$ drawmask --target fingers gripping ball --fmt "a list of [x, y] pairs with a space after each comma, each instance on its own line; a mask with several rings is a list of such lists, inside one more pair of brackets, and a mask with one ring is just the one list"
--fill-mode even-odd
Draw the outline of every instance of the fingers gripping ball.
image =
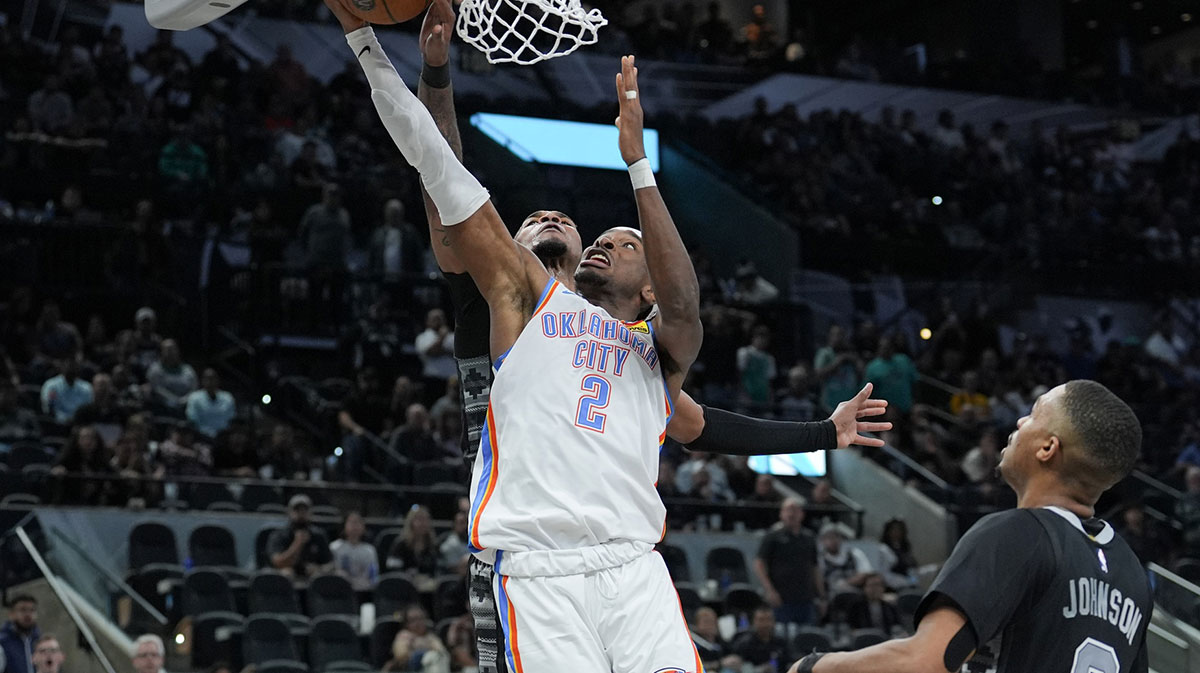
[[345, 7], [362, 20], [375, 24], [393, 24], [408, 21], [421, 15], [430, 4], [431, 0], [344, 0]]

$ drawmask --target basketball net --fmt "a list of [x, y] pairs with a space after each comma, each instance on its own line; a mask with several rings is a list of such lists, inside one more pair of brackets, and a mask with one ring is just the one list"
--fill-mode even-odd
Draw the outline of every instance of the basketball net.
[[599, 9], [585, 10], [578, 0], [464, 0], [460, 6], [456, 29], [461, 38], [484, 53], [490, 63], [512, 63], [528, 65], [551, 58], [568, 54], [582, 46], [594, 44], [597, 40], [597, 31], [608, 23]]

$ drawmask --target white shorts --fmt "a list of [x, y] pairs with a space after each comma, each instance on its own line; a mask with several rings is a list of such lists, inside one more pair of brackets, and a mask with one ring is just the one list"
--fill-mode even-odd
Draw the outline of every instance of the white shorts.
[[662, 557], [657, 552], [648, 552], [617, 566], [575, 574], [556, 574], [529, 577], [530, 563], [522, 563], [522, 574], [504, 575], [505, 563], [499, 563], [494, 580], [495, 592], [505, 642], [503, 648], [510, 673], [697, 673], [704, 671], [682, 612], [677, 593]]

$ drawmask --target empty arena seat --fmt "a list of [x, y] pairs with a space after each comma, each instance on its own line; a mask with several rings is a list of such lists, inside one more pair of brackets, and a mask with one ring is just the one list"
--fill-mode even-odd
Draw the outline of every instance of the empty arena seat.
[[261, 571], [251, 578], [248, 594], [248, 609], [251, 614], [270, 613], [293, 622], [306, 621], [300, 609], [295, 589], [290, 578], [274, 571]]
[[458, 475], [455, 468], [444, 463], [435, 461], [436, 462], [421, 462], [413, 464], [412, 473], [412, 484], [416, 486], [431, 486], [438, 484], [450, 482], [457, 483]]
[[1182, 558], [1174, 565], [1174, 572], [1186, 580], [1193, 583], [1200, 583], [1200, 560], [1193, 558]]
[[328, 574], [315, 577], [311, 581], [307, 590], [307, 611], [310, 616], [315, 617], [322, 615], [342, 615], [357, 618], [359, 611], [354, 591], [350, 583], [346, 578], [339, 575]]
[[810, 626], [801, 626], [791, 640], [790, 646], [794, 657], [802, 657], [813, 652], [827, 652], [833, 649], [830, 636], [822, 629]]
[[403, 533], [403, 528], [397, 527], [383, 529], [375, 538], [375, 545], [378, 555], [379, 569], [387, 568], [386, 564], [387, 556], [396, 539]]
[[243, 488], [240, 499], [240, 503], [244, 511], [252, 512], [257, 511], [260, 505], [267, 504], [282, 505], [283, 496], [278, 488], [264, 484], [246, 484]]
[[467, 582], [464, 577], [457, 575], [445, 575], [437, 578], [437, 585], [433, 598], [433, 612], [432, 617], [436, 621], [461, 615], [467, 611]]
[[232, 642], [220, 638], [221, 630], [231, 627], [244, 631], [245, 618], [233, 612], [222, 611], [197, 614], [192, 621], [192, 635], [191, 660], [193, 669], [203, 670], [222, 660], [230, 664], [228, 654], [232, 648]]
[[206, 568], [198, 568], [186, 574], [183, 581], [184, 591], [184, 609], [189, 614], [216, 613], [237, 613], [236, 604], [233, 593], [224, 575], [216, 569]]
[[727, 580], [732, 583], [749, 583], [749, 576], [745, 556], [741, 550], [733, 547], [715, 547], [706, 554], [706, 569], [707, 579], [721, 580], [723, 575], [728, 574]]
[[150, 564], [179, 564], [178, 550], [175, 536], [171, 529], [162, 523], [152, 522], [145, 522], [135, 526], [130, 532], [129, 537], [128, 564], [130, 569], [136, 571]]
[[854, 629], [850, 635], [850, 650], [858, 650], [878, 644], [890, 639], [890, 636], [882, 630], [873, 628]]
[[212, 512], [219, 512], [238, 513], [243, 511], [242, 507], [239, 503], [232, 501], [220, 501], [208, 504], [205, 510]]
[[389, 573], [380, 577], [373, 593], [376, 614], [378, 618], [388, 617], [402, 619], [405, 608], [410, 604], [419, 600], [419, 593], [408, 577], [400, 573]]
[[257, 506], [255, 510], [258, 513], [267, 514], [287, 515], [287, 510], [286, 506], [280, 503], [262, 503]]
[[18, 441], [11, 445], [8, 454], [7, 463], [10, 470], [17, 472], [21, 471], [25, 466], [35, 464], [50, 464], [55, 462], [55, 457], [45, 450], [40, 443], [29, 441]]
[[211, 504], [217, 502], [224, 502], [232, 500], [232, 494], [225, 484], [208, 482], [190, 484], [180, 497], [187, 502], [189, 507], [193, 509], [205, 509]]
[[695, 586], [690, 583], [684, 582], [675, 582], [675, 588], [678, 595], [681, 607], [686, 617], [690, 619], [695, 611], [704, 605]]
[[256, 665], [271, 661], [300, 661], [300, 653], [288, 623], [275, 616], [253, 616], [246, 622], [243, 638], [244, 664], [249, 665]]
[[744, 615], [750, 616], [756, 608], [763, 604], [763, 598], [749, 583], [738, 583], [728, 586], [724, 596], [725, 614]]
[[668, 544], [660, 544], [655, 548], [661, 555], [664, 561], [672, 578], [676, 583], [681, 582], [691, 582], [691, 577], [689, 561], [686, 551], [680, 547]]
[[896, 600], [896, 606], [904, 623], [905, 627], [911, 630], [913, 627], [913, 619], [918, 608], [923, 598], [923, 593], [913, 590], [907, 590], [899, 593]]
[[392, 646], [396, 636], [403, 626], [403, 622], [397, 619], [387, 618], [377, 620], [371, 634], [369, 641], [369, 662], [374, 668], [378, 669], [385, 665], [392, 657]]
[[193, 566], [220, 566], [235, 567], [239, 565], [237, 558], [235, 540], [231, 531], [223, 526], [209, 524], [200, 526], [193, 530], [189, 536], [188, 547], [189, 553]]
[[856, 590], [835, 592], [829, 599], [829, 603], [825, 618], [827, 622], [833, 623], [846, 624], [850, 611], [860, 602], [864, 599], [862, 593]]
[[342, 671], [360, 670], [369, 671], [373, 668], [365, 662], [359, 637], [350, 622], [339, 616], [330, 615], [316, 618], [312, 624], [309, 643], [309, 659], [312, 670], [316, 673], [333, 670]]

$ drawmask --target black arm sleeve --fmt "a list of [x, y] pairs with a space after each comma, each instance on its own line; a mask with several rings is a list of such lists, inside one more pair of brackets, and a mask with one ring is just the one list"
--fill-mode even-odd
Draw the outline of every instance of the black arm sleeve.
[[731, 412], [702, 405], [705, 421], [704, 427], [699, 437], [688, 445], [691, 450], [732, 455], [768, 455], [818, 451], [837, 448], [837, 437], [835, 424], [830, 420], [814, 422], [797, 422], [775, 421], [753, 418]]
[[489, 353], [490, 319], [489, 307], [469, 274], [445, 273], [455, 314], [455, 357], [459, 374], [461, 403], [463, 415], [462, 452], [469, 466], [476, 455], [480, 441], [490, 395], [492, 373]]
[[1044, 528], [1030, 511], [1016, 509], [993, 514], [983, 518], [961, 538], [916, 611], [914, 618], [914, 626], [944, 598], [962, 611], [974, 633], [976, 643], [989, 643], [1002, 631], [1023, 606], [1030, 605], [1043, 594], [1053, 574], [1054, 558]]

